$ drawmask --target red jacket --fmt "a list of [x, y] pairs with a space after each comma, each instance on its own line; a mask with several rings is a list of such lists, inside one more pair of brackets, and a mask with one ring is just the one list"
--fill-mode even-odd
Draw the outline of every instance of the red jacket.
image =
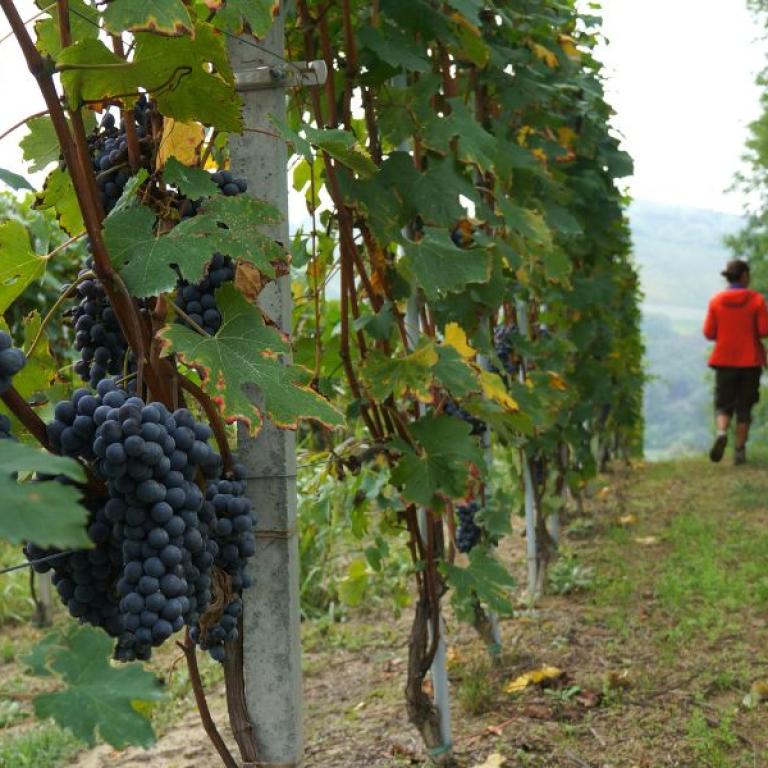
[[710, 302], [703, 330], [705, 337], [716, 342], [708, 364], [713, 367], [763, 367], [766, 363], [766, 352], [760, 339], [768, 336], [768, 311], [765, 300], [758, 292], [744, 288], [724, 290], [714, 296]]

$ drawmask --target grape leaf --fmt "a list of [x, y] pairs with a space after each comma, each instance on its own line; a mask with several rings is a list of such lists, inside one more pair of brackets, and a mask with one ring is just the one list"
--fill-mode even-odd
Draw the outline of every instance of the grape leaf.
[[464, 291], [468, 283], [483, 283], [488, 281], [491, 275], [492, 255], [484, 248], [461, 249], [454, 244], [446, 230], [425, 227], [423, 238], [417, 242], [406, 241], [404, 245], [407, 263], [428, 298], [437, 299], [441, 294]]
[[112, 0], [104, 12], [103, 17], [106, 29], [113, 34], [117, 35], [123, 32], [152, 31], [159, 34], [173, 36], [192, 32], [192, 22], [185, 6], [180, 0]]
[[360, 43], [384, 62], [394, 68], [398, 69], [402, 68], [409, 71], [425, 72], [431, 69], [429, 58], [425, 55], [423, 47], [416, 41], [394, 26], [386, 26], [382, 28], [368, 26], [360, 29], [358, 33]]
[[[83, 483], [86, 479], [84, 471], [80, 465], [73, 459], [52, 454], [33, 446], [8, 440], [1, 440], [0, 445], [0, 473], [7, 476], [15, 472], [37, 472], [52, 475], [63, 475], [76, 482]], [[63, 487], [58, 483], [56, 487]]]
[[50, 164], [58, 161], [60, 154], [60, 148], [51, 119], [47, 115], [33, 118], [27, 121], [26, 126], [29, 132], [20, 140], [19, 145], [22, 150], [24, 162], [29, 163], [29, 171], [34, 172], [43, 170]]
[[279, 3], [274, 0], [222, 0], [212, 22], [217, 28], [237, 35], [249, 31], [256, 37], [263, 38], [272, 26], [274, 11], [279, 7]]
[[403, 495], [407, 500], [429, 507], [438, 502], [438, 494], [453, 498], [462, 497], [466, 491], [470, 462], [479, 468], [483, 466], [484, 459], [482, 450], [477, 440], [470, 436], [471, 428], [469, 424], [453, 417], [443, 416], [427, 416], [411, 425], [410, 431], [422, 449], [420, 456], [409, 447], [404, 446], [404, 454], [392, 472], [392, 482], [402, 488]]
[[40, 718], [53, 718], [59, 725], [72, 731], [75, 736], [89, 744], [93, 744], [97, 736], [118, 749], [133, 744], [148, 747], [156, 738], [148, 718], [137, 710], [133, 703], [157, 701], [165, 697], [160, 681], [138, 663], [115, 666], [110, 664], [112, 640], [102, 631], [86, 626], [72, 626], [54, 642], [48, 644], [44, 666], [51, 671], [67, 686], [63, 689], [38, 695], [34, 700], [35, 714]]
[[[163, 115], [185, 122], [197, 120], [225, 131], [240, 132], [242, 128], [241, 101], [234, 87], [234, 77], [227, 53], [225, 37], [210, 25], [199, 23], [195, 25], [194, 37], [185, 36], [169, 38], [145, 32], [136, 33], [135, 65], [140, 69], [144, 84], [157, 101], [158, 108]], [[212, 69], [202, 66], [202, 62], [211, 63]]]
[[455, 597], [462, 602], [470, 601], [476, 596], [492, 610], [501, 615], [511, 615], [514, 610], [511, 600], [511, 594], [516, 584], [515, 578], [483, 546], [475, 546], [469, 554], [469, 563], [466, 568], [445, 562], [440, 563], [440, 567], [448, 582], [455, 590]]
[[437, 347], [439, 359], [434, 368], [435, 378], [455, 397], [463, 397], [480, 391], [482, 387], [475, 370], [468, 362], [464, 360], [455, 348], [446, 344], [442, 344]]
[[376, 173], [377, 167], [371, 159], [357, 144], [357, 140], [351, 132], [333, 128], [325, 129], [318, 129], [308, 125], [303, 125], [302, 129], [308, 141], [316, 147], [323, 150], [343, 164], [357, 173], [362, 177], [368, 177]]
[[97, 39], [86, 39], [77, 42], [61, 51], [56, 58], [56, 68], [59, 73], [69, 101], [76, 106], [89, 102], [96, 103], [110, 99], [132, 101], [141, 81], [141, 69], [133, 62], [128, 62], [108, 49], [104, 43]]
[[494, 159], [498, 152], [498, 143], [496, 138], [491, 134], [475, 119], [468, 106], [459, 98], [448, 99], [451, 109], [450, 114], [442, 117], [435, 115], [431, 117], [424, 127], [424, 143], [434, 150], [447, 153], [454, 138], [458, 138], [458, 156], [460, 160], [477, 165], [482, 169], [491, 170], [494, 166]]
[[182, 122], [166, 117], [163, 121], [162, 135], [155, 159], [155, 170], [163, 169], [170, 157], [174, 157], [179, 164], [190, 167], [195, 167], [199, 164], [201, 148], [205, 137], [205, 128], [200, 122]]
[[375, 399], [383, 401], [392, 393], [398, 398], [408, 391], [416, 397], [426, 402], [431, 398], [429, 389], [432, 379], [432, 372], [439, 359], [433, 341], [426, 341], [408, 355], [392, 358], [376, 350], [372, 350], [366, 362], [363, 373], [370, 393]]
[[34, 187], [22, 176], [4, 168], [0, 168], [0, 180], [15, 190], [28, 189], [26, 190], [34, 191]]
[[82, 470], [75, 460], [54, 456], [32, 446], [9, 440], [0, 440], [0, 537], [15, 544], [30, 540], [41, 546], [82, 547], [90, 545], [85, 529], [88, 512], [79, 502], [82, 493], [75, 487], [52, 480], [19, 483], [12, 475], [16, 472], [38, 471], [47, 474], [62, 474], [78, 481], [85, 479]]
[[28, 667], [31, 674], [41, 677], [50, 677], [52, 674], [47, 665], [47, 659], [53, 647], [59, 645], [61, 641], [61, 633], [58, 631], [51, 631], [46, 634], [31, 650], [28, 654], [22, 657], [21, 661]]
[[216, 292], [216, 300], [223, 319], [222, 326], [214, 337], [204, 337], [181, 325], [166, 326], [161, 333], [168, 352], [175, 352], [182, 362], [200, 371], [204, 389], [219, 405], [228, 422], [243, 421], [254, 433], [267, 415], [280, 427], [295, 428], [300, 418], [311, 418], [328, 425], [342, 424], [341, 415], [326, 401], [306, 385], [305, 371], [297, 366], [283, 364], [278, 357], [289, 352], [288, 346], [276, 330], [265, 325], [260, 310], [249, 302], [231, 285], [225, 285]]
[[42, 277], [45, 269], [45, 260], [33, 252], [30, 246], [30, 236], [22, 223], [14, 219], [10, 219], [4, 223], [0, 225], [0, 314], [4, 313], [32, 282]]
[[25, 399], [30, 400], [34, 397], [36, 403], [45, 402], [47, 398], [46, 393], [57, 377], [58, 365], [51, 352], [47, 339], [44, 335], [38, 343], [30, 356], [29, 352], [32, 342], [36, 337], [43, 321], [38, 310], [34, 310], [23, 319], [24, 341], [22, 347], [27, 357], [26, 365], [14, 378], [13, 382], [15, 388]]
[[163, 172], [164, 180], [169, 184], [176, 186], [182, 194], [192, 199], [213, 195], [218, 192], [218, 188], [211, 178], [210, 174], [199, 168], [188, 167], [179, 162], [175, 157], [170, 157], [166, 163]]
[[196, 217], [184, 220], [167, 234], [157, 237], [154, 231], [155, 215], [149, 208], [139, 206], [123, 210], [105, 219], [104, 238], [113, 263], [118, 268], [132, 296], [145, 297], [173, 290], [179, 277], [171, 265], [176, 265], [185, 279], [195, 282], [202, 278], [205, 267], [216, 252], [250, 262], [266, 275], [273, 276], [275, 271], [271, 262], [282, 258], [283, 252], [274, 242], [258, 230], [261, 225], [277, 223], [279, 216], [271, 206], [244, 195], [233, 197], [217, 195], [207, 201]]
[[[36, 5], [50, 15], [35, 22], [35, 29], [37, 36], [36, 46], [41, 52], [55, 59], [62, 49], [57, 5], [46, 0], [36, 0]], [[81, 0], [69, 0], [69, 23], [73, 40], [78, 41], [88, 38], [96, 38], [99, 33], [99, 15], [97, 9]]]
[[85, 227], [76, 194], [68, 171], [57, 168], [50, 173], [45, 182], [42, 192], [38, 194], [35, 207], [41, 209], [54, 208], [61, 227], [72, 236], [80, 234]]

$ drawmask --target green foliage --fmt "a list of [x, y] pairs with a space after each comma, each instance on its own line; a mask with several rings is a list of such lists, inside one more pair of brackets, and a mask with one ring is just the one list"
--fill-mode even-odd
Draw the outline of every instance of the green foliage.
[[1, 440], [0, 445], [0, 495], [3, 501], [0, 511], [0, 536], [14, 543], [32, 541], [41, 546], [52, 545], [63, 547], [81, 547], [90, 545], [84, 529], [88, 511], [80, 504], [81, 491], [73, 486], [63, 485], [54, 480], [22, 482], [16, 481], [15, 472], [38, 472], [48, 474], [62, 474], [76, 481], [84, 481], [83, 471], [74, 460], [55, 456], [27, 445], [16, 443], [10, 440]]
[[308, 387], [306, 378], [300, 368], [282, 364], [278, 356], [287, 353], [288, 347], [275, 329], [266, 326], [259, 309], [251, 304], [232, 286], [224, 286], [217, 291], [217, 300], [223, 320], [221, 327], [214, 337], [204, 337], [181, 325], [168, 326], [162, 334], [170, 350], [177, 354], [180, 360], [200, 371], [203, 379], [203, 387], [211, 397], [223, 404], [223, 409], [230, 419], [243, 421], [252, 431], [258, 430], [264, 416], [268, 416], [277, 424], [284, 427], [296, 426], [299, 416], [310, 417], [329, 425], [340, 424], [340, 415], [321, 397]]
[[55, 692], [39, 694], [34, 701], [35, 713], [42, 718], [53, 717], [61, 725], [69, 729], [78, 739], [93, 745], [96, 735], [118, 749], [130, 744], [148, 745], [155, 739], [149, 720], [137, 710], [134, 703], [159, 701], [163, 696], [159, 681], [150, 673], [143, 670], [140, 665], [133, 664], [116, 667], [109, 664], [112, 642], [105, 634], [92, 628], [73, 626], [44, 646], [45, 665], [66, 687]]
[[35, 728], [0, 739], [0, 765], [18, 768], [59, 768], [77, 754], [82, 746], [70, 732], [49, 723], [45, 723]]

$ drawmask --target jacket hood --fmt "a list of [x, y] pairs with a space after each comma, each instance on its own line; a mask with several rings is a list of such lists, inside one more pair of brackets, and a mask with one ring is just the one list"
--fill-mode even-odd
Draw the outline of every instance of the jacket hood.
[[745, 288], [741, 288], [737, 289], [732, 289], [721, 292], [720, 296], [720, 300], [722, 304], [728, 307], [742, 307], [750, 301], [754, 293], [752, 290]]

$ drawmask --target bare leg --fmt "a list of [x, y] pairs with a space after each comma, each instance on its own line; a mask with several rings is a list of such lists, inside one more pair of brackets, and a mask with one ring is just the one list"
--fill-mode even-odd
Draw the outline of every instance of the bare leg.
[[730, 415], [720, 413], [716, 413], [716, 419], [717, 435], [710, 451], [709, 456], [710, 460], [714, 462], [719, 462], [723, 456], [727, 442], [727, 433], [731, 419]]
[[736, 429], [736, 448], [742, 448], [746, 444], [750, 427], [750, 421], [745, 422], [737, 422]]
[[[730, 424], [731, 418], [728, 414], [717, 413], [716, 416], [716, 426], [718, 433], [726, 433], [728, 430]], [[748, 432], [749, 426], [747, 423], [746, 428]], [[737, 442], [738, 444], [738, 437]]]

